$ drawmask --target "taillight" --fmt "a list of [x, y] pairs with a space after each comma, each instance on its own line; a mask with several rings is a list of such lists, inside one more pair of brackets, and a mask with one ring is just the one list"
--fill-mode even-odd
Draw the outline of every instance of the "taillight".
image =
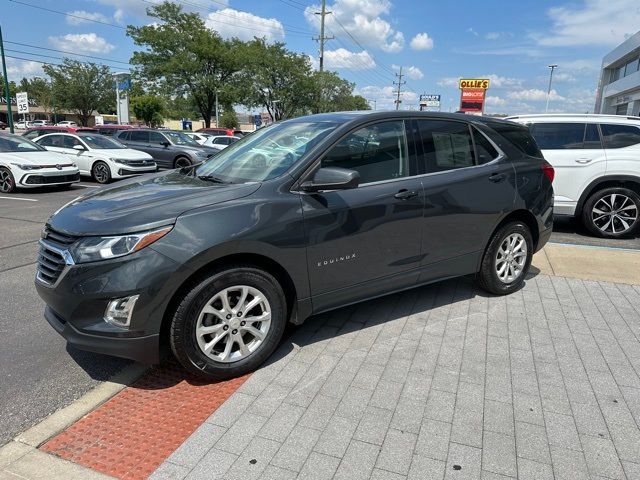
[[548, 178], [552, 184], [555, 176], [555, 171], [552, 165], [550, 164], [546, 161], [544, 161], [542, 165], [542, 170], [544, 175]]

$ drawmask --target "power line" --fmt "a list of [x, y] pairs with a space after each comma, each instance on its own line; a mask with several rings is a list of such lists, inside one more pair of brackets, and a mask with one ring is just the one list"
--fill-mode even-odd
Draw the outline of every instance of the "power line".
[[[131, 63], [127, 62], [100, 57], [85, 54], [81, 54], [73, 52], [62, 50], [55, 49], [44, 47], [23, 43], [10, 41], [5, 41], [5, 43], [15, 45], [42, 50], [73, 55], [93, 59], [105, 61], [112, 63], [117, 63], [127, 65]], [[27, 53], [26, 51], [22, 53]]]
[[9, 1], [26, 6], [37, 9], [78, 19], [85, 21], [97, 23], [105, 25], [124, 30], [127, 28], [120, 25], [111, 23], [77, 15], [66, 12], [55, 10], [21, 1], [17, 0], [9, 0]]
[[[42, 54], [38, 53], [34, 53], [20, 50], [9, 49], [5, 49], [5, 51], [10, 52], [26, 55], [36, 56], [42, 58], [48, 58], [65, 61], [65, 58]], [[119, 68], [121, 69], [122, 67], [100, 63], [94, 62], [99, 65], [103, 65], [113, 69]], [[79, 62], [82, 63], [95, 63], [93, 62]], [[30, 61], [36, 61], [35, 59]]]

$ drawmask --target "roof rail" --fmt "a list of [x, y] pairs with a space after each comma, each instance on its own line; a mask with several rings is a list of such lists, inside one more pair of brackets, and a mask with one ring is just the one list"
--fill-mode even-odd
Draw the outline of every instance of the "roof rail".
[[640, 116], [614, 115], [616, 114], [593, 114], [571, 113], [554, 113], [552, 114], [532, 114], [512, 115], [507, 117], [507, 119], [524, 118], [554, 117], [576, 117], [599, 118], [612, 118], [619, 119], [640, 120]]

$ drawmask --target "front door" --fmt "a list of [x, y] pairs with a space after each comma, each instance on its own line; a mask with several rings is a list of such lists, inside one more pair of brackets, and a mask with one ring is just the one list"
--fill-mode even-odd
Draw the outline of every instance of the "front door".
[[340, 304], [347, 300], [355, 300], [398, 288], [404, 288], [415, 283], [419, 274], [421, 239], [421, 223], [423, 212], [423, 198], [421, 180], [415, 177], [415, 166], [409, 163], [404, 125], [404, 121], [385, 121], [361, 128], [344, 137], [326, 153], [321, 161], [321, 167], [340, 167], [358, 171], [361, 178], [360, 186], [353, 189], [301, 194], [308, 246], [307, 255], [310, 284], [315, 311]]

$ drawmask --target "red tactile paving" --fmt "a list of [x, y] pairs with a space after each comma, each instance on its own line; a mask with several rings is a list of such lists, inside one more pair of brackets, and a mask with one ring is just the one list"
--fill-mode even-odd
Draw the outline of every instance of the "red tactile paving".
[[123, 479], [142, 479], [147, 477], [205, 421], [247, 379], [248, 375], [223, 382], [209, 383], [189, 375], [174, 363], [153, 368], [131, 386], [126, 388], [92, 412], [40, 447], [44, 451], [112, 476]]

